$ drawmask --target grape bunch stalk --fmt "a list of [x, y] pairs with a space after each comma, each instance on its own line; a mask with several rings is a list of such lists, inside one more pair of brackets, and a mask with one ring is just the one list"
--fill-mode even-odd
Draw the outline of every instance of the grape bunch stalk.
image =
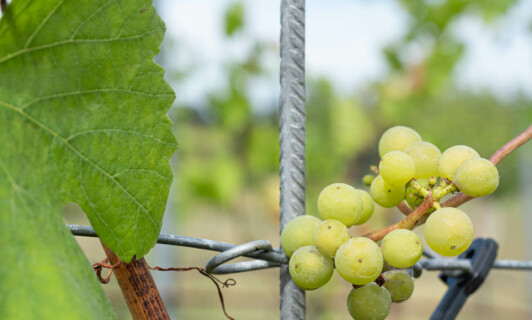
[[[489, 160], [483, 158], [472, 148], [462, 145], [453, 146], [443, 152], [434, 144], [424, 141], [414, 129], [403, 126], [396, 126], [385, 131], [379, 140], [378, 149], [381, 159], [378, 166], [372, 166], [373, 173], [363, 177], [362, 182], [369, 187], [369, 192], [356, 188], [344, 183], [334, 183], [324, 188], [319, 195], [317, 203], [320, 218], [308, 215], [299, 216], [289, 222], [281, 232], [281, 246], [289, 259], [289, 272], [296, 285], [305, 290], [315, 290], [327, 283], [335, 271], [353, 287], [347, 298], [347, 308], [353, 319], [360, 320], [370, 319], [377, 320], [386, 318], [391, 310], [392, 302], [399, 303], [407, 300], [415, 289], [410, 269], [422, 257], [423, 247], [421, 240], [411, 229], [424, 224], [424, 238], [431, 249], [442, 256], [458, 256], [471, 245], [474, 235], [473, 223], [467, 214], [456, 207], [472, 198], [489, 195], [497, 189], [499, 182], [499, 175], [495, 165], [509, 153], [532, 137], [532, 126], [497, 151]], [[375, 203], [386, 208], [397, 207], [407, 216], [399, 222], [364, 235], [351, 237], [348, 228], [368, 221], [373, 214]], [[443, 198], [455, 193], [459, 193], [443, 203]]]

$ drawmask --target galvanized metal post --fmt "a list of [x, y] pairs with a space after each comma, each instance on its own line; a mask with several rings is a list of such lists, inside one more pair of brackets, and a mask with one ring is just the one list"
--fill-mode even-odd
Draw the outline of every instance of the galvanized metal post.
[[[280, 232], [285, 227], [286, 223], [297, 216], [305, 214], [305, 9], [305, 0], [281, 0], [281, 37], [280, 41], [281, 55], [280, 78], [281, 89], [280, 102]], [[305, 319], [305, 292], [297, 287], [290, 277], [287, 265], [281, 265], [280, 280], [280, 290], [281, 320], [288, 320]]]

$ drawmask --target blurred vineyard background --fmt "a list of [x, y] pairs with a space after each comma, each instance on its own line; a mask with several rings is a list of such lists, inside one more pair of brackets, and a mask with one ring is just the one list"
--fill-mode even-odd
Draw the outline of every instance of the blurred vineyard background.
[[[369, 172], [369, 165], [378, 163], [377, 140], [386, 128], [399, 124], [410, 126], [442, 150], [457, 144], [469, 145], [487, 158], [499, 147], [532, 123], [532, 89], [526, 85], [532, 83], [532, 6], [525, 0], [468, 1], [460, 0], [340, 0], [321, 2], [308, 0], [307, 9], [307, 214], [317, 215], [316, 200], [321, 189], [332, 182], [345, 182], [362, 189], [361, 177]], [[279, 245], [278, 186], [279, 1], [156, 1], [155, 5], [169, 28], [157, 61], [166, 69], [167, 79], [176, 91], [177, 100], [169, 113], [180, 148], [172, 160], [175, 178], [162, 232], [224, 241], [238, 244], [258, 239], [269, 239], [275, 247]], [[501, 182], [496, 194], [467, 203], [463, 208], [474, 219], [476, 237], [493, 237], [500, 245], [499, 258], [532, 259], [530, 227], [532, 222], [531, 197], [532, 145], [528, 145], [500, 163]], [[522, 271], [494, 271], [479, 291], [473, 295], [460, 314], [459, 319], [532, 319], [532, 276]], [[186, 273], [156, 273], [156, 278], [173, 319], [224, 319], [215, 288], [209, 280], [190, 270]], [[220, 277], [236, 279], [238, 285], [223, 290], [228, 313], [238, 319], [279, 319], [278, 268]], [[393, 306], [389, 319], [428, 319], [447, 289], [438, 278], [438, 272], [426, 272], [415, 281], [416, 289], [411, 300]], [[336, 275], [328, 285], [307, 295], [307, 319], [345, 319], [349, 317], [345, 304], [350, 285]], [[378, 63], [378, 71], [354, 82], [342, 81], [357, 69], [344, 62], [344, 71], [337, 78], [319, 71], [341, 59], [347, 52], [329, 50], [317, 43], [326, 32], [336, 42], [363, 52], [374, 52], [368, 61], [353, 55], [353, 64], [368, 72], [363, 66]], [[146, 259], [152, 266], [203, 266], [215, 253], [192, 249], [157, 246]], [[396, 221], [401, 218], [398, 210], [377, 208], [373, 218], [365, 225], [350, 229], [353, 237]], [[131, 318], [114, 280], [104, 287], [122, 320]], [[392, 21], [398, 21], [400, 28], [368, 51], [364, 42]], [[186, 34], [208, 26], [214, 27], [213, 46], [203, 48]], [[100, 261], [104, 256], [96, 239], [79, 239], [91, 262]], [[362, 21], [362, 30], [352, 29], [353, 21], [368, 14], [379, 17], [380, 8], [399, 19], [389, 20], [385, 17]], [[64, 216], [68, 222], [88, 223], [76, 207], [67, 205]], [[487, 63], [478, 73], [467, 71], [468, 63]], [[257, 21], [270, 20], [275, 28], [257, 28]], [[194, 21], [185, 29], [173, 28], [179, 20]], [[512, 72], [529, 80], [524, 83], [512, 78]], [[218, 66], [214, 74], [204, 67], [214, 63]], [[352, 18], [344, 9], [359, 10]], [[330, 32], [332, 26], [343, 26]], [[274, 15], [265, 17], [273, 9]]]

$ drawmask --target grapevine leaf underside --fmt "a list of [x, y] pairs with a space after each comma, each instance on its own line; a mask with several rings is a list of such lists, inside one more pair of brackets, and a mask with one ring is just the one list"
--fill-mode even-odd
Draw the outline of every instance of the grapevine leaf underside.
[[13, 0], [0, 21], [0, 240], [2, 245], [0, 268], [0, 319], [78, 319], [104, 319], [113, 317], [111, 309], [85, 257], [66, 227], [61, 216], [61, 210], [67, 202], [75, 202], [83, 209], [102, 241], [125, 261], [144, 255], [154, 246], [161, 227], [164, 210], [172, 178], [169, 159], [177, 147], [171, 131], [171, 123], [166, 114], [175, 97], [173, 91], [163, 79], [163, 69], [153, 62], [166, 29], [149, 1], [133, 0], [51, 0], [45, 1]]

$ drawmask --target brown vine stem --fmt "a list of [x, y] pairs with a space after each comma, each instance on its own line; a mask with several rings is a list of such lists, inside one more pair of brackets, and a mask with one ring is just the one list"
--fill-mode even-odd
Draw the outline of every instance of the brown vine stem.
[[403, 214], [407, 216], [414, 211], [404, 202], [401, 202], [397, 207]]
[[423, 203], [402, 220], [397, 223], [384, 228], [382, 228], [364, 235], [366, 237], [374, 241], [381, 240], [385, 235], [394, 230], [399, 229], [413, 229], [416, 225], [417, 222], [425, 213], [431, 206], [433, 201], [431, 193], [425, 199]]
[[137, 320], [166, 319], [170, 319], [168, 313], [157, 288], [151, 274], [147, 264], [144, 259], [136, 260], [135, 258], [129, 263], [124, 263], [118, 264], [122, 261], [115, 253], [102, 243], [102, 246], [111, 264], [114, 265], [120, 264], [117, 267], [113, 268], [113, 272], [118, 282], [133, 319]]
[[7, 0], [0, 0], [0, 8], [2, 13], [4, 13], [7, 7]]
[[[496, 151], [489, 159], [492, 163], [496, 165], [500, 163], [503, 159], [513, 151], [531, 139], [532, 139], [532, 124], [527, 129], [517, 136], [508, 142]], [[474, 198], [463, 193], [459, 193], [442, 204], [443, 207], [457, 207], [466, 202]]]

